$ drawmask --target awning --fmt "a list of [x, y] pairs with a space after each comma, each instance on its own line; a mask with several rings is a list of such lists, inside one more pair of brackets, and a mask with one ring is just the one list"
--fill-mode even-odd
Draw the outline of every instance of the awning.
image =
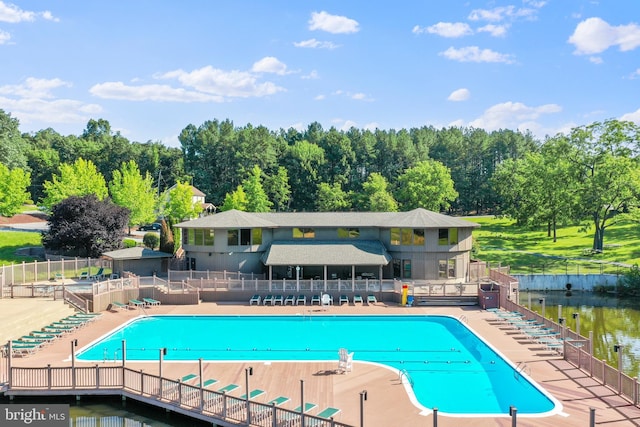
[[378, 241], [279, 241], [272, 244], [262, 257], [264, 265], [279, 266], [304, 265], [387, 265], [392, 259], [383, 244]]

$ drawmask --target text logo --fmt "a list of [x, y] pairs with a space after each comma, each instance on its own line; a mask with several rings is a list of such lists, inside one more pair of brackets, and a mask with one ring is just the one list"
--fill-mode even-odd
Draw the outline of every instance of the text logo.
[[0, 425], [9, 427], [12, 426], [24, 426], [69, 427], [69, 404], [54, 404], [50, 405], [44, 404], [9, 404], [7, 405], [0, 405]]

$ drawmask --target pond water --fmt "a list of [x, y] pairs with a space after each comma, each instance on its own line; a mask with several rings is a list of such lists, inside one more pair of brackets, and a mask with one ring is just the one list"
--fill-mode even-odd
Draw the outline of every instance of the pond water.
[[49, 397], [45, 399], [31, 398], [16, 398], [13, 402], [5, 397], [0, 397], [0, 404], [37, 404], [41, 403], [54, 404], [70, 404], [70, 427], [116, 426], [139, 427], [189, 427], [210, 426], [210, 423], [206, 423], [163, 410], [130, 400], [124, 402], [118, 397], [102, 397], [84, 397], [78, 402], [73, 398], [53, 398]]
[[[575, 332], [578, 321], [581, 335], [589, 337], [589, 330], [593, 332], [594, 356], [602, 360], [606, 360], [610, 366], [618, 367], [619, 354], [614, 351], [614, 345], [622, 345], [622, 357], [623, 371], [632, 377], [638, 377], [640, 373], [640, 299], [634, 298], [621, 298], [581, 291], [563, 292], [531, 292], [521, 291], [520, 296], [520, 304], [542, 314], [542, 304], [538, 301], [544, 297], [545, 316], [557, 322], [558, 317], [566, 318], [567, 327]], [[557, 309], [562, 305], [560, 316]], [[574, 319], [574, 313], [579, 315]]]

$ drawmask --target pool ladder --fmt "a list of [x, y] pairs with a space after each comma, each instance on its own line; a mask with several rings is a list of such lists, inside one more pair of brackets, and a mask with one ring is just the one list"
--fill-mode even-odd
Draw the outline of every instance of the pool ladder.
[[466, 315], [463, 314], [459, 316], [459, 321], [463, 323], [468, 323], [468, 320]]
[[399, 380], [402, 381], [402, 380], [403, 375], [407, 380], [411, 386], [412, 390], [414, 386], [414, 382], [413, 380], [406, 369], [403, 369], [399, 371]]
[[516, 368], [514, 372], [514, 376], [517, 380], [523, 374], [521, 373], [525, 373], [530, 376], [531, 376], [531, 372], [529, 367], [528, 366], [525, 362], [519, 362], [516, 366]]

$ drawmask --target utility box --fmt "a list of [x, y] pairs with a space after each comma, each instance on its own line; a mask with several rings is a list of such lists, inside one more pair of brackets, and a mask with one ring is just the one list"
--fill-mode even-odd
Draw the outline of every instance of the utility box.
[[478, 297], [480, 306], [484, 310], [492, 308], [499, 308], [500, 304], [500, 292], [499, 285], [492, 283], [484, 283], [479, 286], [478, 294], [479, 293]]

